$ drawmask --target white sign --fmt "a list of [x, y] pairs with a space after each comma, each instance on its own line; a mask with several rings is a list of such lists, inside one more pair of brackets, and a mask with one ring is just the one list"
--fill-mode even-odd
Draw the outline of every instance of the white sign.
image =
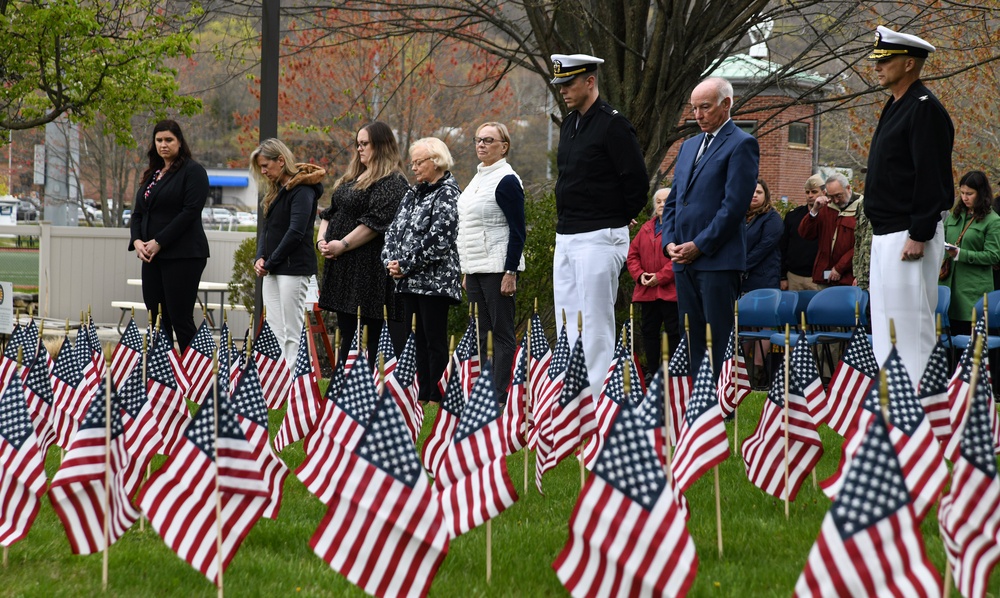
[[12, 282], [8, 282], [0, 281], [0, 334], [4, 334], [8, 335], [12, 334], [14, 326], [13, 301], [14, 299]]
[[45, 144], [36, 144], [34, 147], [33, 182], [34, 185], [45, 185]]

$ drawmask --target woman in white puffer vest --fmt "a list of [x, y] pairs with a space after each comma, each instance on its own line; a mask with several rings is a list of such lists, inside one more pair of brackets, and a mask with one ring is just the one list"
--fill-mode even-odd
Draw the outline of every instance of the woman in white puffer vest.
[[494, 342], [494, 370], [498, 401], [503, 402], [511, 378], [515, 347], [514, 319], [517, 276], [525, 267], [523, 255], [526, 233], [523, 189], [520, 179], [506, 159], [510, 150], [510, 137], [506, 126], [496, 122], [482, 124], [477, 130], [474, 144], [480, 162], [477, 173], [463, 191], [458, 201], [459, 222], [458, 247], [464, 287], [470, 303], [479, 304], [480, 345], [485, 347], [487, 332], [492, 331]]

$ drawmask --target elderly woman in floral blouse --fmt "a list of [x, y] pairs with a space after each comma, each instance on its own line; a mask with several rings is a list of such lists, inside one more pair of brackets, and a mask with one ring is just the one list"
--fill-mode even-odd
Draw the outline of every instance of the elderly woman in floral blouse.
[[395, 218], [386, 233], [382, 259], [390, 275], [396, 282], [396, 292], [402, 295], [406, 322], [416, 315], [417, 368], [421, 402], [440, 401], [441, 396], [436, 384], [448, 363], [447, 329], [449, 307], [461, 300], [459, 257], [457, 246], [458, 222], [457, 201], [460, 194], [459, 186], [449, 170], [454, 161], [445, 143], [437, 138], [421, 138], [409, 147], [410, 165], [418, 183], [403, 197]]

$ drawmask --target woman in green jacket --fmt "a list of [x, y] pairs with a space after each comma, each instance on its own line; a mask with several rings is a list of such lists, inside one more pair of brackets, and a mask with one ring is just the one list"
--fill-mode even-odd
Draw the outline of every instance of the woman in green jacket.
[[1000, 262], [1000, 218], [991, 208], [992, 191], [986, 175], [980, 171], [970, 171], [960, 179], [960, 196], [944, 224], [947, 257], [941, 271], [948, 269], [947, 273], [941, 280], [941, 284], [951, 287], [951, 301], [949, 314], [952, 334], [969, 334], [971, 330], [972, 308], [983, 295], [994, 290], [992, 266]]

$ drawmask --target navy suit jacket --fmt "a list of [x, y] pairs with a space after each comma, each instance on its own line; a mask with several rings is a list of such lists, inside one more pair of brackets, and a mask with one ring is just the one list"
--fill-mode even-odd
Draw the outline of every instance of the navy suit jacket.
[[741, 130], [730, 120], [720, 130], [696, 167], [694, 161], [705, 135], [699, 134], [683, 143], [677, 159], [672, 187], [664, 206], [662, 240], [664, 248], [671, 242], [678, 245], [692, 240], [703, 254], [689, 265], [674, 264], [674, 270], [681, 271], [686, 268], [702, 271], [735, 270], [742, 271], [746, 269], [746, 243], [744, 220], [755, 190], [759, 166], [759, 146], [756, 138]]

